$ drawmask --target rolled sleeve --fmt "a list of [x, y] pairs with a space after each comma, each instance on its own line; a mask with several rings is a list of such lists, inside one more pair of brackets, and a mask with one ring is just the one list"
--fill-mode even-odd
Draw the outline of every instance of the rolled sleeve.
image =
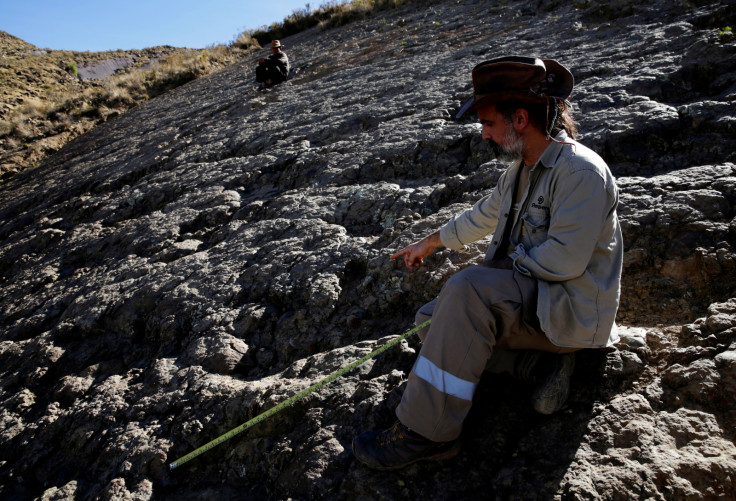
[[440, 238], [444, 246], [453, 250], [464, 250], [467, 249], [459, 237], [456, 225], [457, 218], [462, 216], [455, 216], [440, 229]]

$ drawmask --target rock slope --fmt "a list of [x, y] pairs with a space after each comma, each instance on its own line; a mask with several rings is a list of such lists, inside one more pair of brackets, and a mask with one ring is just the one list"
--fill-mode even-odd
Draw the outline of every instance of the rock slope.
[[[38, 167], [12, 177], [0, 189], [0, 490], [3, 499], [702, 499], [733, 499], [736, 494], [736, 179], [735, 149], [736, 46], [723, 28], [734, 20], [734, 2], [559, 2], [487, 2], [460, 0], [411, 5], [326, 32], [308, 31], [283, 41], [298, 71], [290, 81], [265, 92], [255, 92], [250, 64], [244, 61], [152, 100], [80, 137]], [[556, 58], [571, 68], [578, 82], [573, 96], [584, 141], [603, 155], [619, 180], [626, 258], [621, 312], [622, 342], [614, 349], [580, 353], [569, 406], [555, 416], [536, 416], [529, 403], [529, 388], [507, 377], [488, 374], [481, 383], [463, 435], [464, 451], [455, 459], [384, 474], [368, 470], [353, 459], [350, 447], [353, 434], [390, 423], [418, 348], [417, 338], [410, 339], [234, 439], [170, 472], [167, 464], [269, 408], [411, 327], [414, 309], [437, 294], [447, 276], [481, 258], [483, 241], [467, 253], [437, 252], [416, 272], [388, 260], [390, 252], [428, 233], [492, 189], [504, 167], [481, 140], [477, 122], [452, 118], [471, 90], [470, 69], [480, 61], [504, 54], [532, 54]]]

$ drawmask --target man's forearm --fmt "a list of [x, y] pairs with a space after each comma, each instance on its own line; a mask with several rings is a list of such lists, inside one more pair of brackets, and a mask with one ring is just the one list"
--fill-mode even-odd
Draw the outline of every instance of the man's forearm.
[[436, 231], [424, 238], [426, 244], [432, 248], [433, 250], [437, 248], [444, 247], [440, 235], [440, 230], [436, 230]]

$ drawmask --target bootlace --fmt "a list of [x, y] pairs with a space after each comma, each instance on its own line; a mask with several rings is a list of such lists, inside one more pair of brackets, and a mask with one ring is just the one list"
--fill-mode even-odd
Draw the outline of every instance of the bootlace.
[[385, 446], [402, 439], [406, 438], [406, 432], [404, 428], [397, 422], [394, 426], [383, 431], [376, 437], [378, 441], [381, 446]]

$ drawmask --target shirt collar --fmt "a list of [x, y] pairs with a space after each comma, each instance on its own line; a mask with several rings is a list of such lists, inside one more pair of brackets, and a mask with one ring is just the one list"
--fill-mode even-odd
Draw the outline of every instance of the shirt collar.
[[541, 156], [537, 163], [542, 165], [547, 168], [553, 167], [556, 163], [565, 145], [564, 142], [568, 142], [571, 140], [563, 129], [555, 137], [550, 143]]

